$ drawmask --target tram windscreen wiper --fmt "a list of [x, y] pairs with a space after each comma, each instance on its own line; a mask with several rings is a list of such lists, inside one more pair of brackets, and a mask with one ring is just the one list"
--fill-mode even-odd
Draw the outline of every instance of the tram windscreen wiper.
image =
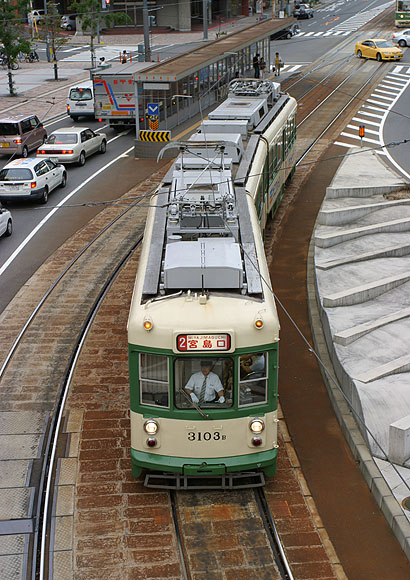
[[184, 389], [180, 388], [179, 389], [179, 390], [184, 396], [189, 403], [198, 411], [201, 416], [205, 418], [209, 418], [209, 415], [203, 412], [202, 410], [197, 403], [195, 403]]

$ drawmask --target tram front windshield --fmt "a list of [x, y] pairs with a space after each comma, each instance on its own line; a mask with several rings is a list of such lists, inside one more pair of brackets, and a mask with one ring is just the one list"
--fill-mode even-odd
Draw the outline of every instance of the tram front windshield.
[[[268, 399], [268, 352], [244, 354], [236, 357], [215, 357], [211, 358], [189, 357], [179, 357], [174, 360], [173, 378], [174, 386], [174, 403], [176, 408], [183, 409], [192, 409], [196, 406], [203, 408], [225, 409], [230, 408], [235, 404], [239, 407], [245, 407], [267, 403]], [[140, 353], [139, 360], [139, 379], [141, 404], [151, 406], [170, 407], [170, 359], [166, 356], [154, 354]]]
[[[178, 408], [184, 408], [191, 407], [193, 402], [203, 408], [225, 408], [232, 407], [235, 398], [234, 381], [234, 360], [228, 356], [213, 359], [187, 358], [176, 360], [174, 369], [175, 391], [175, 403]], [[240, 357], [237, 361], [237, 377], [239, 374], [238, 406], [241, 407], [267, 403], [267, 353], [251, 353]]]

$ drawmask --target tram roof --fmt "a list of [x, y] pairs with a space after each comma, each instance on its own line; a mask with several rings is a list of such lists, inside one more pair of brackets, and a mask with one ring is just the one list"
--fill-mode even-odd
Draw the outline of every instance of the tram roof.
[[234, 53], [268, 37], [273, 33], [289, 26], [293, 23], [293, 19], [268, 19], [260, 22], [235, 33], [226, 36], [210, 42], [200, 47], [173, 58], [157, 64], [142, 72], [140, 66], [139, 70], [132, 71], [127, 66], [127, 72], [134, 72], [134, 81], [158, 81], [162, 82], [171, 81], [177, 81], [186, 77], [186, 76], [220, 60], [222, 56]]

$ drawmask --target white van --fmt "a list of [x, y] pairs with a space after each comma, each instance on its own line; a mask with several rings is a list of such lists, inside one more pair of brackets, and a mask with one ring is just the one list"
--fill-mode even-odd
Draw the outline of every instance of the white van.
[[69, 88], [67, 99], [67, 114], [75, 121], [76, 121], [83, 116], [95, 119], [94, 96], [93, 82], [91, 80], [80, 83]]

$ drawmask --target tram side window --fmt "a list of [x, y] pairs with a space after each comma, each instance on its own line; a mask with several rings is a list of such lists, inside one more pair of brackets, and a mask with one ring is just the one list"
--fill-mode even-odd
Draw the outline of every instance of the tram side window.
[[255, 353], [242, 355], [239, 360], [239, 374], [240, 378], [239, 391], [239, 406], [248, 406], [267, 402], [267, 390], [268, 378], [267, 352]]
[[140, 400], [141, 404], [154, 406], [169, 407], [169, 384], [168, 379], [169, 375], [168, 368], [168, 358], [165, 356], [146, 353], [140, 353], [139, 364], [139, 372]]
[[194, 409], [193, 402], [203, 408], [227, 408], [232, 406], [233, 368], [233, 362], [231, 357], [220, 357], [218, 358], [180, 358], [175, 361], [174, 370], [174, 380], [175, 402], [176, 407], [180, 409]]

